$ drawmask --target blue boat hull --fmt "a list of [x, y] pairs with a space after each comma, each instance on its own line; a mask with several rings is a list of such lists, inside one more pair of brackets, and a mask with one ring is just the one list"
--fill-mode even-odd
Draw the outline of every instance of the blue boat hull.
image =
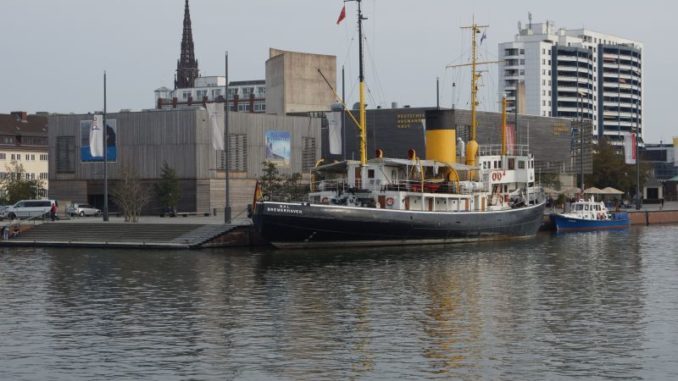
[[587, 231], [613, 229], [623, 229], [629, 226], [629, 218], [627, 212], [617, 212], [612, 214], [612, 219], [606, 220], [592, 220], [576, 218], [559, 214], [551, 214], [550, 217], [553, 224], [557, 232], [580, 231]]

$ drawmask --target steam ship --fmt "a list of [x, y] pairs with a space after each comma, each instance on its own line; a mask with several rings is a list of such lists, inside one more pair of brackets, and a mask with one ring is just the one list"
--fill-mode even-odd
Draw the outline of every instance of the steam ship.
[[[542, 223], [545, 203], [543, 192], [535, 184], [534, 158], [525, 146], [507, 146], [504, 133], [501, 145], [479, 146], [476, 141], [476, 94], [478, 76], [476, 69], [476, 36], [482, 26], [472, 24], [472, 54], [471, 135], [466, 145], [466, 163], [456, 163], [456, 133], [451, 114], [442, 110], [430, 110], [425, 113], [426, 127], [426, 159], [422, 159], [411, 149], [407, 159], [388, 158], [378, 149], [373, 159], [367, 159], [363, 68], [360, 59], [360, 121], [354, 121], [360, 128], [361, 160], [351, 160], [319, 165], [312, 170], [311, 190], [305, 199], [298, 202], [279, 202], [256, 199], [252, 219], [260, 235], [279, 248], [437, 244], [522, 238], [534, 236]], [[360, 34], [363, 19], [358, 0], [358, 21]], [[504, 100], [503, 108], [505, 132], [506, 104]], [[362, 44], [359, 52], [362, 59]]]

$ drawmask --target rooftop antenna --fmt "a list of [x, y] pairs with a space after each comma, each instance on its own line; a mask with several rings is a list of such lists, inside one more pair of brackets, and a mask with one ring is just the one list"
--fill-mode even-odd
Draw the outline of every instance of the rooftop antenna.
[[531, 32], [532, 28], [532, 16], [531, 12], [528, 12], [528, 28]]

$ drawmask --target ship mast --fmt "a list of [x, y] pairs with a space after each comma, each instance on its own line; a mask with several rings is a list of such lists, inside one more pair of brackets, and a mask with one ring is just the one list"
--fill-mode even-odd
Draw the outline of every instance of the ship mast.
[[347, 1], [356, 1], [358, 4], [358, 21], [359, 43], [359, 118], [360, 122], [359, 126], [360, 132], [360, 154], [361, 166], [366, 166], [367, 162], [366, 122], [365, 99], [365, 89], [363, 61], [363, 49], [362, 26], [362, 21], [368, 19], [363, 17], [361, 10], [361, 0], [344, 0]]
[[478, 103], [477, 99], [478, 81], [482, 75], [477, 70], [478, 65], [497, 63], [500, 63], [504, 61], [490, 61], [478, 62], [477, 57], [477, 48], [478, 44], [476, 35], [481, 33], [481, 28], [488, 28], [490, 25], [480, 25], [476, 24], [474, 19], [471, 26], [460, 27], [463, 29], [471, 29], [472, 41], [472, 52], [471, 63], [456, 65], [447, 65], [446, 68], [454, 68], [458, 67], [471, 66], [472, 71], [471, 80], [471, 128], [469, 141], [466, 146], [466, 164], [472, 166], [476, 166], [476, 159], [478, 152], [478, 144], [476, 140], [477, 124], [477, 109]]

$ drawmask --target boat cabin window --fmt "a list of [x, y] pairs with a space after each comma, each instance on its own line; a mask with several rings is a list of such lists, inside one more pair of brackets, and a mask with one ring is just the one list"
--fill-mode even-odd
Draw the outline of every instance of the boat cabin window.
[[589, 210], [589, 205], [584, 205], [584, 210], [587, 211]]
[[518, 163], [518, 168], [521, 169], [525, 169], [525, 161], [521, 160], [519, 160]]
[[583, 205], [579, 204], [577, 204], [575, 210], [579, 211], [583, 210]]
[[373, 178], [375, 177], [375, 173], [374, 169], [368, 169], [368, 178]]
[[515, 158], [509, 158], [508, 161], [508, 169], [510, 170], [514, 170], [515, 168]]

